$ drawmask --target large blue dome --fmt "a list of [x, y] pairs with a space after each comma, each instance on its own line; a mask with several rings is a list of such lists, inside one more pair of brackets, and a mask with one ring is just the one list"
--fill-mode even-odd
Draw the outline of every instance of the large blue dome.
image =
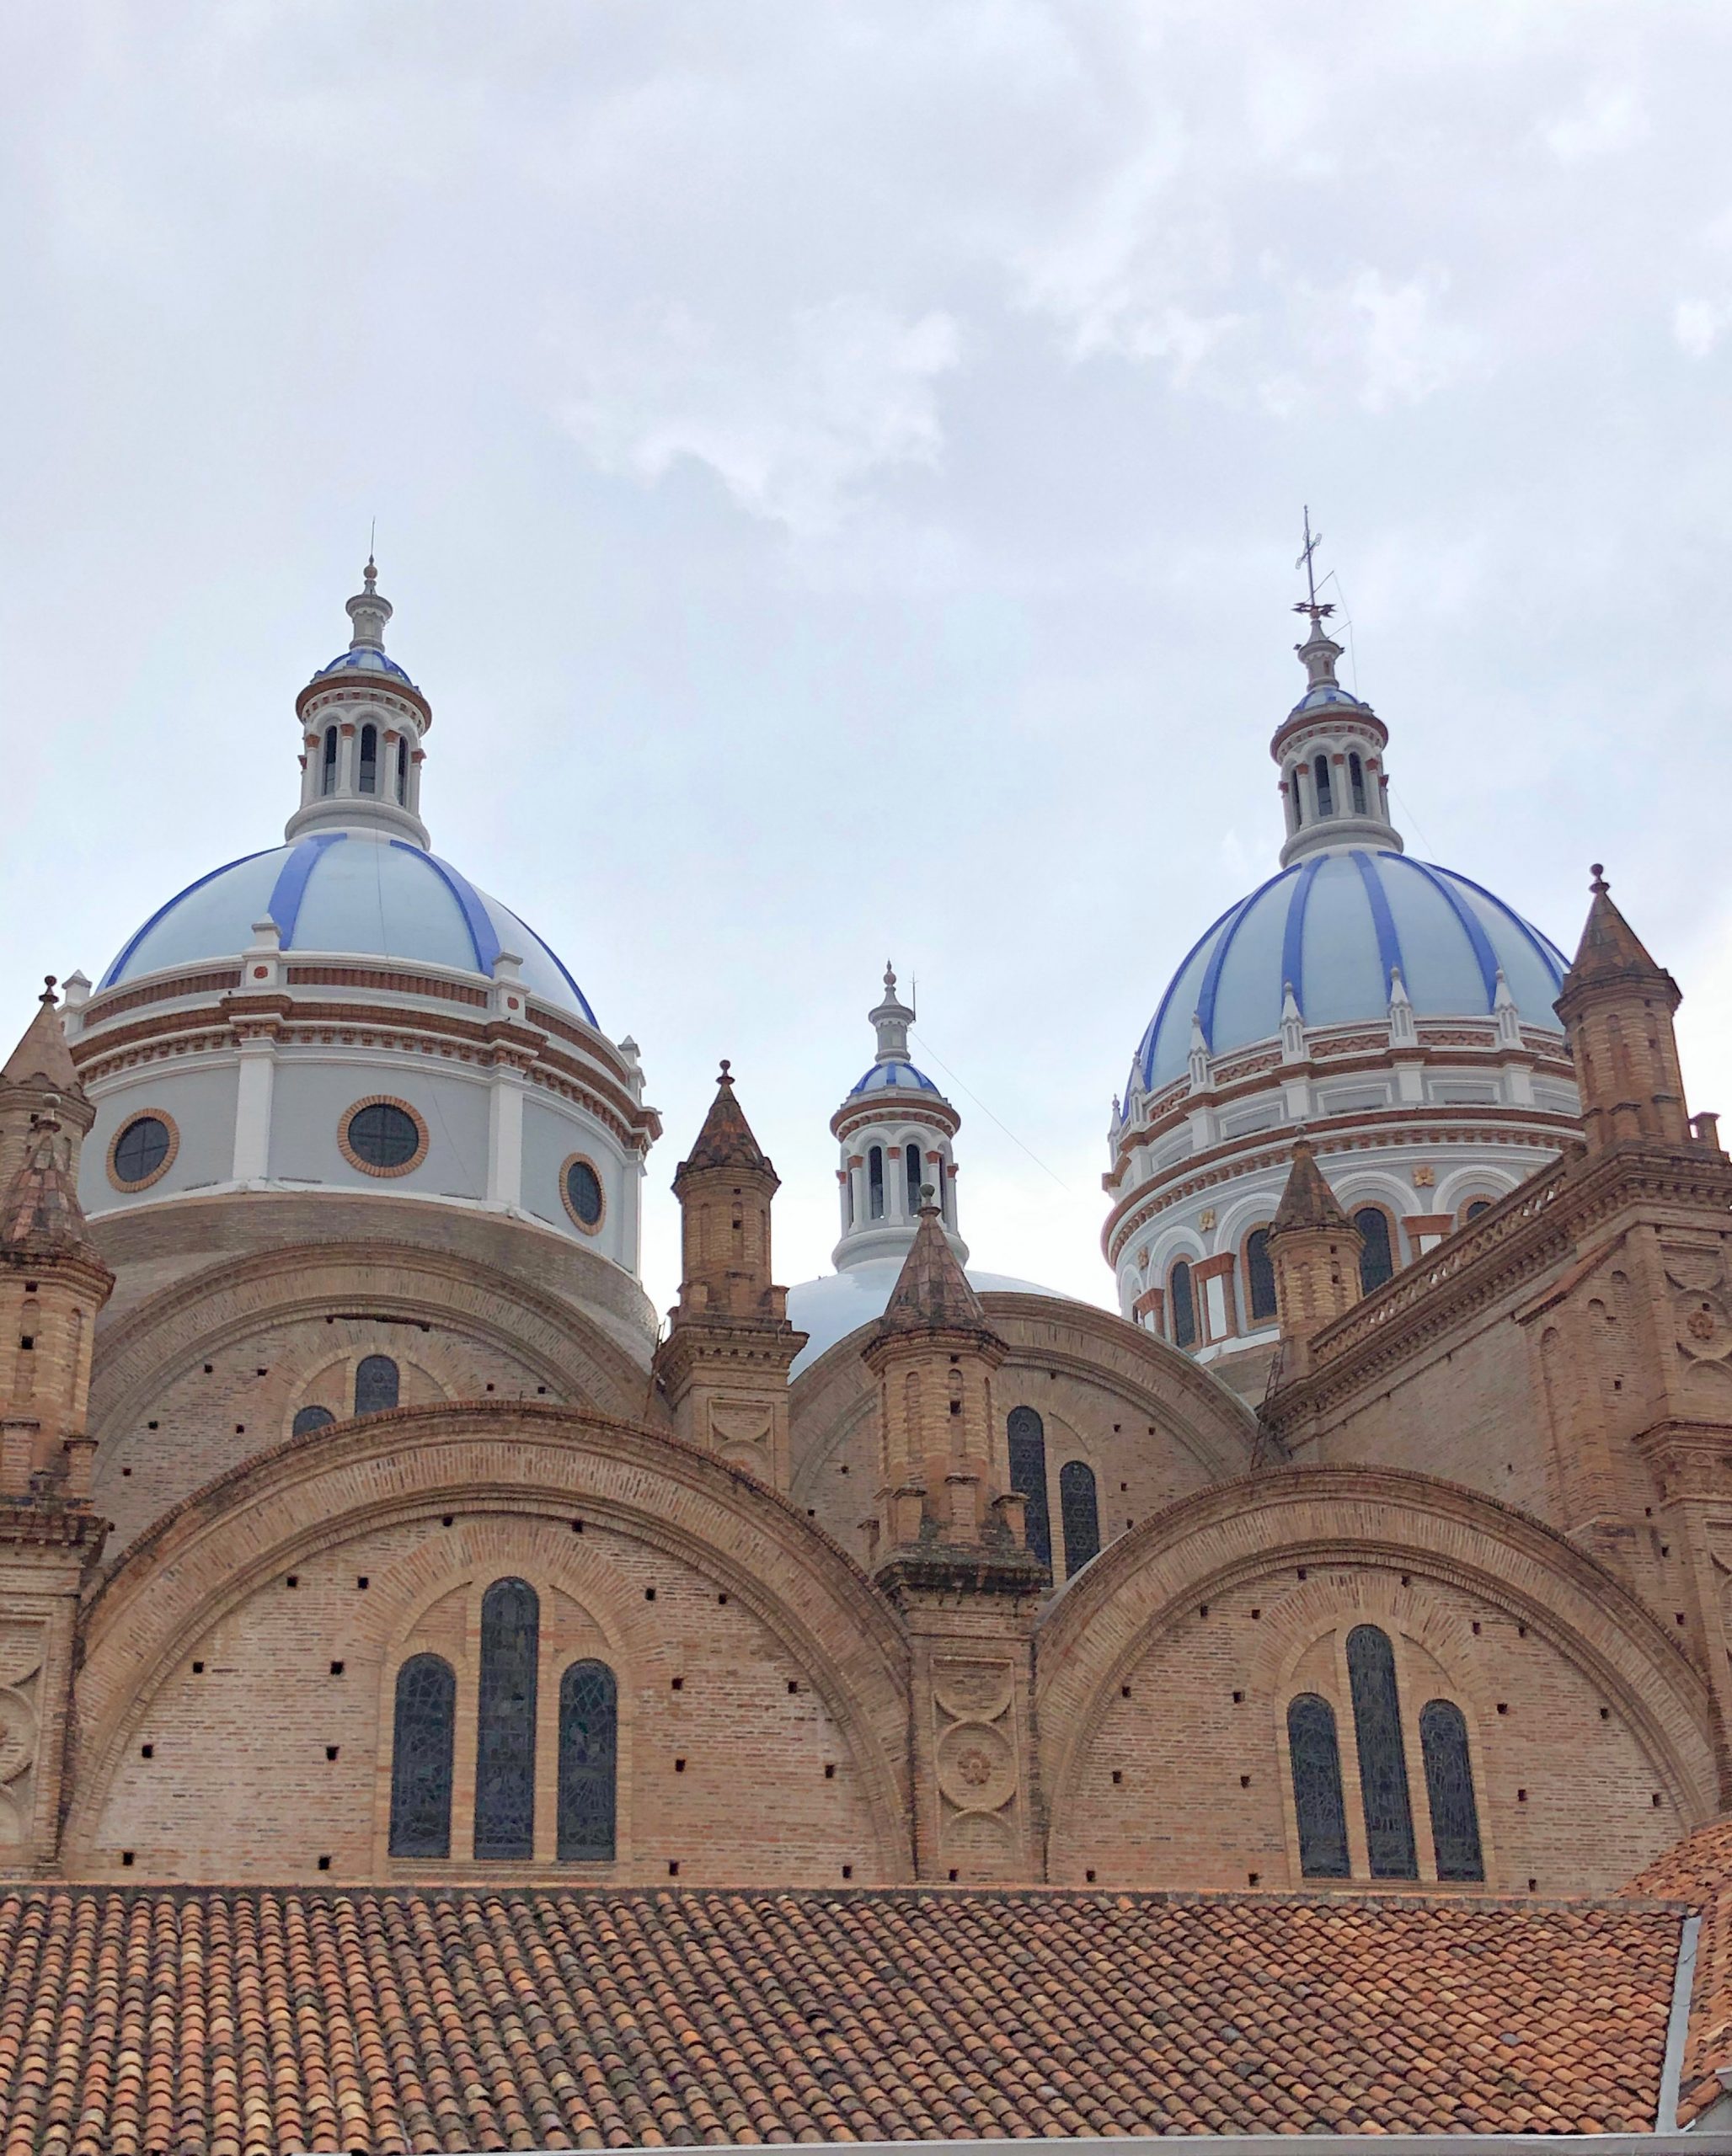
[[479, 891], [451, 865], [408, 841], [361, 829], [321, 831], [231, 862], [190, 884], [147, 920], [117, 954], [99, 985], [104, 990], [133, 978], [192, 963], [237, 957], [254, 942], [254, 925], [267, 916], [277, 924], [283, 949], [392, 958], [489, 975], [502, 949], [522, 959], [521, 979], [531, 995], [596, 1025], [588, 1001], [559, 958], [508, 908]]
[[1219, 1054], [1279, 1034], [1285, 985], [1290, 983], [1307, 1025], [1317, 1028], [1387, 1017], [1392, 969], [1398, 966], [1417, 1017], [1484, 1016], [1492, 1011], [1500, 969], [1525, 1023], [1561, 1032], [1553, 1007], [1568, 962], [1556, 947], [1494, 896], [1464, 877], [1390, 851], [1350, 848], [1317, 853], [1293, 863], [1223, 915], [1193, 947], [1173, 979], [1137, 1049], [1131, 1077], [1146, 1091], [1157, 1090], [1186, 1071], [1195, 1012], [1211, 1053]]

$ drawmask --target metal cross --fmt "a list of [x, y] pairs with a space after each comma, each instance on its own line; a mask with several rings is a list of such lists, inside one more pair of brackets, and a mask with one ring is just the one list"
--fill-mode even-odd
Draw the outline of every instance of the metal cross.
[[1292, 611], [1308, 613], [1315, 631], [1334, 610], [1333, 603], [1319, 603], [1317, 599], [1313, 557], [1323, 535], [1319, 531], [1313, 534], [1310, 526], [1308, 504], [1304, 509], [1305, 542], [1295, 567], [1304, 569], [1307, 579], [1308, 600], [1296, 604]]

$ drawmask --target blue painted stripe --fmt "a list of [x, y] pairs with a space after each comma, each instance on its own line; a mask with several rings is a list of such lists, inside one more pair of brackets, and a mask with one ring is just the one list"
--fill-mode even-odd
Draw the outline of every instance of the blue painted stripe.
[[1250, 910], [1268, 890], [1293, 871], [1286, 869], [1253, 892], [1237, 909], [1215, 945], [1205, 976], [1197, 1011], [1205, 1043], [1213, 1054], [1213, 1027], [1216, 1000], [1221, 974], [1235, 936]]
[[1394, 921], [1374, 857], [1356, 847], [1349, 853], [1360, 874], [1373, 918], [1380, 955], [1384, 994], [1387, 1000], [1392, 986], [1392, 969], [1403, 963], [1401, 947]]
[[99, 994], [114, 984], [120, 976], [130, 960], [150, 932], [186, 898], [229, 871], [275, 849], [264, 848], [222, 865], [189, 884], [156, 910], [134, 934], [112, 963], [98, 985]]
[[1327, 857], [1320, 853], [1307, 859], [1290, 896], [1282, 947], [1282, 989], [1290, 984], [1302, 1016], [1304, 1010], [1303, 953], [1302, 942], [1305, 915], [1312, 886]]
[[1416, 859], [1390, 854], [1387, 857], [1402, 862], [1404, 867], [1425, 878], [1444, 898], [1471, 943], [1484, 987], [1488, 1012], [1494, 1007], [1498, 959], [1482, 923], [1451, 886], [1446, 876]]
[[[1556, 985], [1561, 987], [1569, 963], [1558, 948], [1495, 894], [1458, 872], [1432, 870], [1434, 873], [1441, 873], [1484, 899], [1521, 931], [1540, 957]], [[1415, 862], [1412, 865], [1418, 867], [1425, 865]]]
[[553, 963], [575, 998], [587, 1022], [599, 1031], [599, 1025], [584, 993], [557, 953], [520, 917], [508, 909], [503, 909]]
[[443, 881], [459, 907], [469, 934], [478, 969], [490, 977], [501, 947], [490, 918], [476, 890], [457, 870], [418, 846], [401, 840], [392, 840], [392, 846], [424, 862]]
[[310, 878], [326, 847], [346, 839], [347, 833], [340, 831], [313, 835], [294, 846], [277, 877], [266, 910], [280, 931], [281, 947], [286, 950], [291, 947], [298, 915]]
[[1171, 978], [1161, 1003], [1141, 1043], [1133, 1062], [1133, 1075], [1140, 1065], [1142, 1071], [1142, 1083], [1146, 1088], [1152, 1085], [1152, 1063], [1163, 1023], [1178, 984], [1189, 969], [1194, 958], [1228, 919], [1233, 909], [1229, 909], [1196, 940]]

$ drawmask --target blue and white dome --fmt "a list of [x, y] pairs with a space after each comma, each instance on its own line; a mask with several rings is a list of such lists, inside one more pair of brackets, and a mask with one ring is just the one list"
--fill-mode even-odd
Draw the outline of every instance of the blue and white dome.
[[313, 682], [355, 674], [376, 675], [413, 687], [416, 686], [405, 670], [378, 647], [361, 646], [345, 649], [312, 677]]
[[925, 1074], [906, 1060], [895, 1059], [874, 1063], [851, 1089], [846, 1097], [851, 1100], [881, 1092], [900, 1090], [920, 1091], [939, 1097], [941, 1089]]
[[595, 1013], [559, 955], [507, 908], [477, 889], [449, 863], [409, 841], [366, 829], [323, 830], [230, 862], [191, 883], [150, 916], [121, 948], [99, 985], [101, 991], [141, 976], [212, 960], [233, 959], [254, 942], [254, 925], [268, 917], [277, 925], [282, 950], [363, 957], [438, 966], [489, 978], [501, 950], [521, 958], [521, 979], [531, 995], [595, 1026]]
[[1211, 1056], [1278, 1036], [1287, 984], [1308, 1027], [1387, 1021], [1393, 970], [1398, 968], [1417, 1018], [1480, 1016], [1493, 1011], [1500, 970], [1525, 1024], [1560, 1033], [1553, 1006], [1568, 961], [1553, 943], [1492, 894], [1463, 876], [1387, 850], [1355, 847], [1310, 854], [1272, 878], [1219, 918], [1187, 954], [1138, 1046], [1131, 1073], [1132, 1089], [1155, 1091], [1186, 1071], [1195, 1013]]

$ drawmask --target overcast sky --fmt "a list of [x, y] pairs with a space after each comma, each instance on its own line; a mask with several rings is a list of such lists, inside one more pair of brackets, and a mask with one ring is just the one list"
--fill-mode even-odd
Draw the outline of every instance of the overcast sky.
[[1732, 499], [1732, 9], [1649, 0], [1379, 5], [796, 0], [57, 4], [0, 10], [0, 716], [7, 736], [0, 1015], [21, 1032], [43, 971], [99, 973], [138, 921], [196, 874], [275, 839], [297, 798], [295, 691], [341, 645], [372, 518], [396, 654], [435, 706], [423, 803], [436, 846], [559, 949], [612, 1035], [634, 1034], [669, 1134], [650, 1161], [644, 1271], [664, 1307], [678, 1272], [671, 1179], [725, 1055], [778, 1170], [778, 1277], [826, 1271], [837, 1227], [829, 1116], [872, 1053], [865, 1020], [887, 955], [919, 986], [921, 1058], [960, 1108], [961, 1223], [979, 1262], [1107, 1300], [1098, 1242], [1108, 1106], [1168, 977], [1202, 927], [1274, 867], [1280, 827], [1268, 738], [1297, 692], [1292, 566], [1308, 501], [1351, 628], [1351, 680], [1391, 726], [1390, 770], [1409, 848], [1478, 878], [1573, 948], [1592, 861], [1680, 984], [1692, 1106], [1732, 1109], [1732, 900], [1726, 879]]

